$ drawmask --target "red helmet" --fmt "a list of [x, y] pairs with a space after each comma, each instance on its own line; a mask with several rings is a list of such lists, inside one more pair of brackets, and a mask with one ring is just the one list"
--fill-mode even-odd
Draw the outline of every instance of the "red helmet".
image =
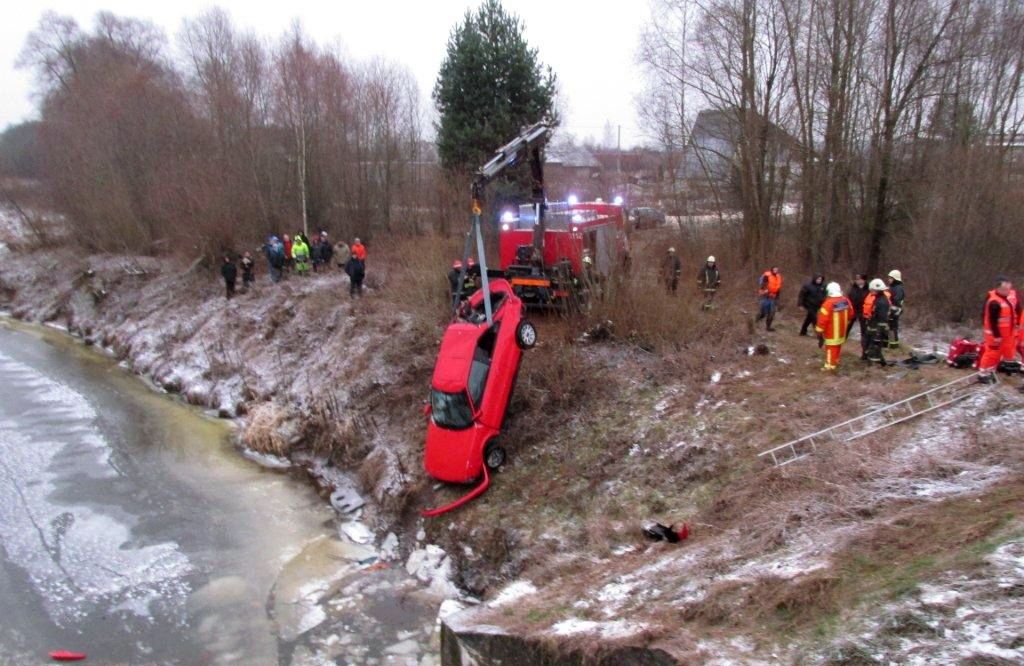
[[462, 262], [459, 260], [454, 260], [452, 266], [453, 269], [461, 269], [462, 267]]

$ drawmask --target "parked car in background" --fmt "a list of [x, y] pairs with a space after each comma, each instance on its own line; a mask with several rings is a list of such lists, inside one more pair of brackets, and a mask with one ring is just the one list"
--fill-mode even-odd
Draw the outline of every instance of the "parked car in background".
[[638, 207], [630, 210], [628, 218], [632, 230], [649, 229], [665, 225], [666, 220], [665, 212], [649, 207]]

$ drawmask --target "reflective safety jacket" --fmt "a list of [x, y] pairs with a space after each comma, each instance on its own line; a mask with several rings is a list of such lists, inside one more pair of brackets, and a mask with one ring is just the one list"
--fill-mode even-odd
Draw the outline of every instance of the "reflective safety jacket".
[[774, 274], [769, 270], [763, 273], [760, 280], [760, 286], [761, 294], [769, 296], [773, 298], [777, 298], [783, 284], [783, 278], [781, 273]]
[[1005, 296], [1000, 295], [996, 290], [991, 290], [989, 294], [983, 314], [983, 327], [985, 336], [992, 338], [1013, 338], [1017, 332], [1018, 318], [1018, 306], [1015, 291]]
[[351, 256], [361, 261], [365, 261], [367, 257], [367, 252], [365, 247], [362, 243], [358, 243], [351, 246]]
[[854, 318], [854, 312], [852, 304], [848, 298], [842, 296], [827, 298], [818, 311], [815, 331], [824, 338], [824, 345], [841, 345], [845, 342], [850, 323]]
[[879, 293], [884, 294], [887, 307], [885, 308], [886, 312], [886, 319], [888, 316], [888, 306], [891, 305], [891, 296], [889, 291], [887, 290], [880, 292], [870, 291], [864, 301], [862, 313], [864, 320], [870, 322], [874, 314], [876, 300]]
[[304, 263], [309, 260], [310, 254], [309, 247], [300, 239], [294, 239], [292, 246], [292, 255], [296, 262], [300, 263]]

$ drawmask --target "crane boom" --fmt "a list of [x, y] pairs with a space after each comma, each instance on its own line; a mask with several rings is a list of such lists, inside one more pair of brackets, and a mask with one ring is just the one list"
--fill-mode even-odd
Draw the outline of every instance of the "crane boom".
[[480, 218], [482, 211], [483, 194], [487, 185], [507, 169], [515, 166], [525, 159], [529, 159], [532, 179], [532, 196], [538, 219], [533, 240], [534, 248], [540, 249], [544, 236], [544, 212], [546, 205], [543, 178], [543, 161], [542, 150], [550, 138], [554, 128], [549, 123], [542, 121], [527, 127], [515, 138], [497, 150], [494, 156], [477, 170], [471, 185], [472, 207], [471, 229], [467, 237], [456, 293], [453, 299], [453, 314], [457, 314], [457, 308], [460, 301], [465, 278], [467, 261], [475, 235], [480, 265], [485, 311], [488, 324], [492, 321], [491, 301]]

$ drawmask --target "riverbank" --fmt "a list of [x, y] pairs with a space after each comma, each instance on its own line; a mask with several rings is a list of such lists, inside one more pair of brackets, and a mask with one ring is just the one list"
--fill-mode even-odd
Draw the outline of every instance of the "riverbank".
[[[219, 279], [166, 260], [79, 256], [63, 250], [7, 256], [0, 270], [0, 292], [7, 307], [20, 318], [64, 326], [87, 342], [105, 347], [163, 389], [243, 423], [241, 437], [262, 451], [352, 472], [368, 500], [363, 518], [380, 541], [393, 531], [400, 558], [429, 580], [422, 543], [438, 544], [427, 569], [449, 572], [463, 593], [485, 601], [448, 618], [448, 658], [510, 648], [537, 659], [590, 660], [622, 653], [679, 661], [834, 661], [853, 655], [908, 662], [933, 652], [949, 659], [1020, 655], [1013, 592], [1024, 580], [1019, 561], [1024, 470], [1013, 445], [1024, 423], [1024, 404], [1010, 385], [983, 391], [944, 413], [886, 431], [850, 447], [831, 447], [787, 470], [766, 469], [755, 457], [762, 448], [953, 378], [944, 367], [881, 369], [861, 366], [849, 352], [838, 378], [819, 373], [820, 352], [792, 329], [791, 314], [783, 312], [774, 337], [746, 327], [729, 300], [714, 314], [691, 313], [719, 343], [682, 346], [652, 353], [626, 336], [588, 336], [557, 320], [541, 320], [541, 345], [526, 356], [504, 436], [511, 457], [486, 495], [456, 513], [423, 523], [417, 510], [455, 497], [461, 489], [435, 488], [419, 471], [423, 424], [421, 407], [443, 321], [441, 280], [427, 280], [439, 250], [427, 245], [419, 258], [407, 248], [371, 257], [369, 291], [363, 301], [349, 301], [345, 277], [334, 273], [269, 285], [225, 303]], [[691, 523], [692, 537], [681, 545], [651, 544], [639, 536], [639, 522], [648, 517]], [[930, 336], [911, 330], [904, 335], [939, 346], [951, 331]]]

